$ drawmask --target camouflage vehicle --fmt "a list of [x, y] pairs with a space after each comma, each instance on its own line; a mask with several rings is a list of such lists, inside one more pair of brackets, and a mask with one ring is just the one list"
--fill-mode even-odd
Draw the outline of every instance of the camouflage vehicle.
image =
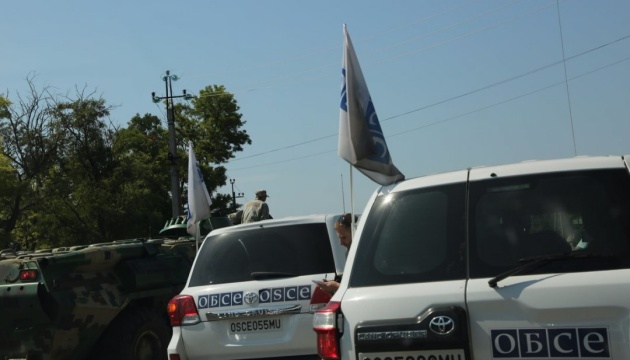
[[[182, 290], [195, 256], [196, 242], [191, 238], [170, 238], [182, 233], [185, 223], [180, 220], [167, 222], [161, 239], [136, 239], [26, 253], [15, 253], [9, 250], [0, 251], [0, 359], [36, 359], [40, 360], [87, 359], [166, 359], [166, 350], [171, 334], [166, 307], [168, 301]], [[213, 227], [221, 227], [229, 224], [229, 220], [212, 218]]]

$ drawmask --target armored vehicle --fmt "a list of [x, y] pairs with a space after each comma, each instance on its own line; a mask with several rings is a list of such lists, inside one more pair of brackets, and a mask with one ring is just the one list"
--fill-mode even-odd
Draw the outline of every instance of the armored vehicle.
[[[196, 243], [193, 238], [165, 238], [158, 239], [135, 239], [25, 253], [16, 253], [6, 250], [0, 253], [0, 359], [36, 359], [40, 360], [87, 359], [166, 359], [166, 349], [172, 333], [166, 310], [167, 302], [182, 290], [195, 256]], [[173, 222], [166, 222], [173, 232]], [[179, 222], [184, 228], [186, 222]]]

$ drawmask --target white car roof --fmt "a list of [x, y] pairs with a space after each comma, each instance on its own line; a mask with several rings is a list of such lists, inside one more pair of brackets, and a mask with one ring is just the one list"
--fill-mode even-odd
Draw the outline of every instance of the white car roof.
[[487, 179], [491, 177], [499, 176], [503, 177], [527, 174], [566, 171], [602, 169], [607, 168], [613, 169], [616, 168], [629, 168], [630, 155], [622, 156], [614, 156], [581, 156], [570, 158], [546, 160], [531, 160], [501, 165], [485, 166], [472, 167], [468, 169], [429, 175], [408, 179], [392, 185], [382, 187], [379, 191], [380, 194], [402, 191], [422, 187], [426, 187], [434, 185], [441, 185], [466, 181], [466, 179], [473, 181]]
[[215, 235], [223, 233], [246, 230], [248, 228], [283, 226], [297, 224], [329, 222], [333, 224], [337, 216], [342, 215], [328, 214], [311, 214], [313, 215], [292, 216], [274, 219], [263, 220], [256, 222], [225, 227], [213, 230], [207, 236]]

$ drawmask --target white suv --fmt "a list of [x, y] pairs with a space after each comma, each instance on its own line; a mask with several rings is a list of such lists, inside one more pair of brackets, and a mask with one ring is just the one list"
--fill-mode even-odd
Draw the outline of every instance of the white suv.
[[627, 157], [582, 157], [560, 160], [536, 161], [493, 167], [484, 167], [406, 180], [377, 190], [367, 205], [348, 256], [347, 268], [339, 289], [325, 308], [317, 311], [313, 320], [318, 339], [318, 351], [324, 359], [394, 360], [447, 359], [451, 360], [494, 359], [630, 359], [630, 176]]
[[313, 283], [322, 279], [332, 279], [343, 271], [346, 254], [334, 230], [334, 223], [338, 215], [312, 215], [308, 216], [269, 220], [216, 229], [207, 236], [199, 250], [186, 285], [182, 292], [169, 303], [168, 308], [173, 334], [168, 348], [169, 360], [204, 359], [245, 359], [262, 358], [317, 359], [316, 336], [312, 329], [312, 312], [326, 305], [330, 298]]

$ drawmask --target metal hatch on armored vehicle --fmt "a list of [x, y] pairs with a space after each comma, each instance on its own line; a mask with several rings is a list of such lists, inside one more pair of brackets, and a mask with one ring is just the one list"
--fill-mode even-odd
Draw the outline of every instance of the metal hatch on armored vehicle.
[[0, 255], [0, 359], [129, 359], [133, 360], [154, 359], [166, 359], [166, 350], [172, 331], [167, 318], [166, 303], [184, 287], [195, 253], [195, 240], [156, 239], [152, 240], [129, 240], [24, 254], [5, 252]]

